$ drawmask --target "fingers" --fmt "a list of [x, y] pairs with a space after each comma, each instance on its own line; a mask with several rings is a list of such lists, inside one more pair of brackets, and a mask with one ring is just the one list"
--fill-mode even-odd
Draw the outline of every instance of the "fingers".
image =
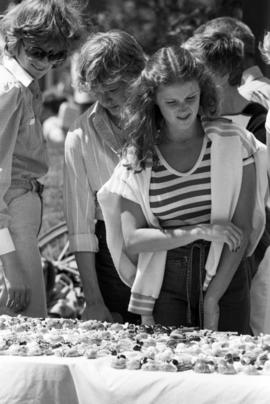
[[6, 307], [12, 309], [15, 304], [15, 291], [13, 290], [9, 290], [8, 292], [7, 290], [7, 294]]
[[240, 248], [241, 240], [233, 235], [229, 233], [228, 232], [225, 236], [225, 242], [229, 247], [230, 251], [234, 252], [238, 250]]
[[28, 286], [28, 288], [26, 288], [24, 305], [24, 309], [25, 309], [29, 306], [31, 298], [31, 290]]
[[241, 229], [240, 229], [232, 223], [231, 223], [226, 226], [226, 227], [223, 234], [224, 238], [224, 242], [229, 246], [230, 251], [235, 252], [240, 248], [243, 238], [243, 233]]
[[7, 307], [17, 313], [22, 311], [26, 309], [28, 306], [30, 302], [30, 291], [29, 287], [24, 289], [10, 289], [7, 291], [7, 295], [6, 306]]
[[235, 252], [240, 248], [241, 240], [233, 235], [229, 233], [226, 233], [224, 236], [224, 241], [228, 246], [231, 252]]

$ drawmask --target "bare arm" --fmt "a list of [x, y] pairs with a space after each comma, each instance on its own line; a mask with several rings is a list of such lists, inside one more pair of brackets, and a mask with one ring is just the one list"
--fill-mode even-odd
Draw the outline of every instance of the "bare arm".
[[86, 306], [83, 315], [83, 320], [94, 319], [104, 321], [112, 321], [112, 316], [108, 309], [105, 305], [99, 286], [96, 272], [95, 263], [95, 252], [75, 252], [75, 256], [78, 267], [80, 274], [84, 292], [86, 302]]
[[[227, 289], [247, 249], [248, 240], [252, 226], [252, 217], [254, 206], [254, 191], [256, 187], [255, 166], [253, 163], [243, 168], [243, 174], [242, 185], [237, 206], [233, 218], [233, 223], [243, 230], [243, 240], [240, 247], [237, 252], [230, 252], [226, 245], [224, 247], [216, 275], [213, 279], [209, 286], [204, 300], [205, 318], [204, 328], [217, 329], [218, 323], [218, 302]], [[217, 315], [214, 314], [215, 311]]]
[[189, 226], [168, 230], [161, 230], [148, 227], [141, 209], [139, 205], [122, 197], [122, 213], [121, 215], [123, 234], [127, 250], [131, 254], [137, 254], [143, 252], [167, 250], [173, 249], [194, 242], [195, 240], [202, 239], [210, 241], [218, 241], [227, 243], [230, 249], [234, 250], [239, 247], [242, 239], [242, 232], [233, 223], [207, 224]]

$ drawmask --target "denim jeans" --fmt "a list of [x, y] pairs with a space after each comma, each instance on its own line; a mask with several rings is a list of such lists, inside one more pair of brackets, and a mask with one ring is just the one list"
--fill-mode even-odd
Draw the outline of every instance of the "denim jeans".
[[103, 221], [97, 221], [96, 228], [96, 235], [99, 241], [99, 251], [96, 255], [96, 268], [99, 285], [104, 301], [110, 312], [120, 314], [125, 322], [136, 323], [136, 324], [140, 322], [140, 316], [127, 311], [131, 292], [129, 287], [122, 282], [114, 266], [106, 241], [106, 235], [105, 226]]
[[[40, 254], [38, 247], [38, 242], [37, 237], [41, 221], [41, 200], [39, 196], [36, 192], [28, 191], [22, 188], [11, 188], [6, 194], [5, 199], [10, 217], [10, 223], [9, 228], [18, 256], [20, 262], [25, 272], [28, 284], [31, 290], [31, 298], [29, 306], [19, 314], [35, 317], [44, 317], [47, 315], [46, 304], [46, 298], [44, 280]], [[5, 314], [14, 315], [13, 311], [6, 308], [5, 304], [7, 296], [4, 282], [2, 277], [0, 286], [2, 291], [0, 306], [0, 314]], [[2, 265], [0, 260], [1, 267]]]
[[[192, 326], [203, 327], [203, 297], [202, 286], [205, 275], [204, 267], [209, 249], [209, 243], [201, 242], [197, 242], [186, 246], [174, 249], [168, 251], [164, 278], [160, 295], [156, 302], [154, 309], [154, 317], [156, 322], [164, 325], [185, 326]], [[220, 312], [219, 331], [236, 331], [240, 333], [249, 333], [250, 302], [248, 272], [245, 260], [243, 260], [236, 272], [229, 286], [219, 302]]]

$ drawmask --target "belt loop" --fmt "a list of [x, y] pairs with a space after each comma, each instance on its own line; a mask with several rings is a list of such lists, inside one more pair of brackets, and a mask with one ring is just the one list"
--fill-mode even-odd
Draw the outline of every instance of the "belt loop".
[[37, 179], [33, 178], [34, 179], [30, 179], [30, 183], [32, 187], [31, 191], [34, 192], [38, 193], [38, 194], [41, 198], [44, 189], [44, 185], [40, 183]]

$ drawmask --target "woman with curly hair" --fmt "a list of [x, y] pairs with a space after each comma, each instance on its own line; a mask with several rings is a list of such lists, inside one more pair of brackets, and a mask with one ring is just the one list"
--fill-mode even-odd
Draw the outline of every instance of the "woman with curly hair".
[[[105, 217], [108, 244], [116, 266], [122, 278], [132, 289], [129, 311], [141, 314], [143, 323], [159, 323], [172, 326], [197, 326], [217, 330], [249, 332], [249, 286], [244, 257], [253, 250], [263, 230], [264, 216], [263, 199], [267, 189], [266, 171], [262, 165], [265, 148], [248, 132], [225, 119], [218, 119], [218, 101], [214, 84], [202, 64], [193, 57], [188, 50], [178, 47], [166, 47], [157, 51], [148, 61], [145, 68], [136, 83], [126, 111], [128, 141], [123, 153], [123, 158], [108, 183], [97, 193]], [[117, 211], [121, 219], [121, 229], [117, 222]], [[119, 231], [119, 243], [116, 235]]]
[[4, 43], [4, 49], [0, 64], [0, 113], [1, 117], [0, 128], [0, 255], [4, 277], [4, 283], [0, 285], [2, 290], [0, 312], [12, 315], [20, 314], [36, 317], [46, 317], [46, 304], [43, 274], [37, 240], [37, 236], [41, 222], [41, 200], [42, 186], [38, 181], [48, 170], [46, 148], [40, 121], [41, 105], [41, 94], [38, 82], [50, 69], [63, 63], [71, 52], [78, 47], [84, 38], [86, 33], [82, 10], [78, 2], [58, 0], [26, 0], [9, 9], [0, 21], [0, 28]]

